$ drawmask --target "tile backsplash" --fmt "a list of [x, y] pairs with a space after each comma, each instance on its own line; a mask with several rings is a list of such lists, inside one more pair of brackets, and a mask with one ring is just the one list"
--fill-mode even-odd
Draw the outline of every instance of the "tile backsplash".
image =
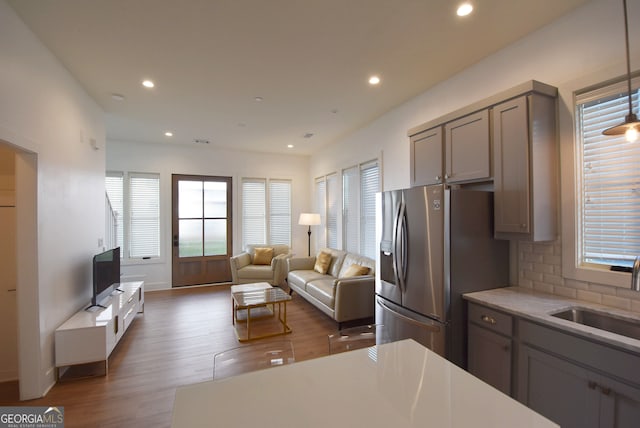
[[544, 292], [610, 306], [640, 313], [640, 293], [623, 288], [563, 278], [562, 273], [562, 249], [561, 240], [551, 242], [534, 243], [530, 242], [518, 242], [518, 280], [520, 286]]

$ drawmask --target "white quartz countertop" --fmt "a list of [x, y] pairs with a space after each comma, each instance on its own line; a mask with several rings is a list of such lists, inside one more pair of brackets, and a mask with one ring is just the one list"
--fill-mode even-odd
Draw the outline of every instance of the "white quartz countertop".
[[496, 428], [505, 427], [536, 428], [557, 427], [557, 425], [464, 371], [413, 340], [405, 340], [249, 373], [229, 378], [181, 387], [177, 389], [174, 403], [172, 428], [213, 427], [336, 427], [379, 427]]
[[521, 287], [508, 287], [464, 294], [464, 299], [490, 307], [516, 316], [553, 327], [585, 337], [619, 347], [620, 348], [640, 354], [640, 340], [620, 335], [552, 316], [552, 314], [574, 307], [589, 309], [616, 317], [640, 323], [640, 316], [636, 313], [594, 303], [544, 293]]

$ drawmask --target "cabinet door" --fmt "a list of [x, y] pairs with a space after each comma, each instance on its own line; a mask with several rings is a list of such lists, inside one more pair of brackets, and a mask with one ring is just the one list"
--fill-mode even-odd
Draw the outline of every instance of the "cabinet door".
[[477, 326], [469, 322], [468, 333], [468, 371], [475, 376], [499, 390], [508, 395], [511, 395], [511, 339]]
[[438, 184], [442, 182], [442, 127], [438, 126], [415, 135], [410, 138], [410, 149], [411, 161], [410, 165], [411, 183], [411, 187], [432, 184]]
[[497, 105], [493, 109], [494, 178], [495, 198], [495, 232], [529, 233], [530, 228], [529, 137], [527, 97], [525, 96]]
[[490, 161], [489, 116], [487, 109], [449, 123], [445, 125], [446, 154], [445, 159], [445, 178], [447, 182], [456, 182], [491, 178]]
[[640, 416], [640, 390], [607, 377], [602, 376], [597, 380], [597, 388], [600, 392], [600, 427], [627, 428], [635, 428], [639, 426]]
[[594, 428], [599, 426], [599, 401], [600, 393], [597, 388], [597, 383], [590, 371], [572, 363], [521, 344], [519, 348], [518, 377], [518, 400], [540, 414], [559, 424], [562, 428]]

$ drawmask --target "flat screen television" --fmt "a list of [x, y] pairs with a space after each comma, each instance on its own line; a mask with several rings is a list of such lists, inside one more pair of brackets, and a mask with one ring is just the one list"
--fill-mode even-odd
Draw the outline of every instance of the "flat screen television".
[[93, 256], [93, 295], [91, 303], [92, 306], [99, 306], [100, 302], [113, 292], [114, 288], [117, 288], [120, 282], [120, 247], [115, 248]]

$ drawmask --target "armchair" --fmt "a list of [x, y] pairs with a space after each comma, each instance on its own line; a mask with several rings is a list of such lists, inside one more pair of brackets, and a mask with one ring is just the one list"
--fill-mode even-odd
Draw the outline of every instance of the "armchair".
[[[237, 255], [230, 258], [230, 264], [233, 284], [242, 284], [260, 282], [267, 282], [274, 286], [282, 285], [287, 275], [287, 267], [286, 260], [293, 256], [289, 246], [277, 244], [276, 245], [256, 244], [246, 245], [245, 251]], [[272, 249], [270, 263], [268, 263], [268, 254], [264, 260], [265, 254], [264, 250], [258, 250], [259, 255], [256, 259], [256, 249], [260, 248], [265, 249]]]

